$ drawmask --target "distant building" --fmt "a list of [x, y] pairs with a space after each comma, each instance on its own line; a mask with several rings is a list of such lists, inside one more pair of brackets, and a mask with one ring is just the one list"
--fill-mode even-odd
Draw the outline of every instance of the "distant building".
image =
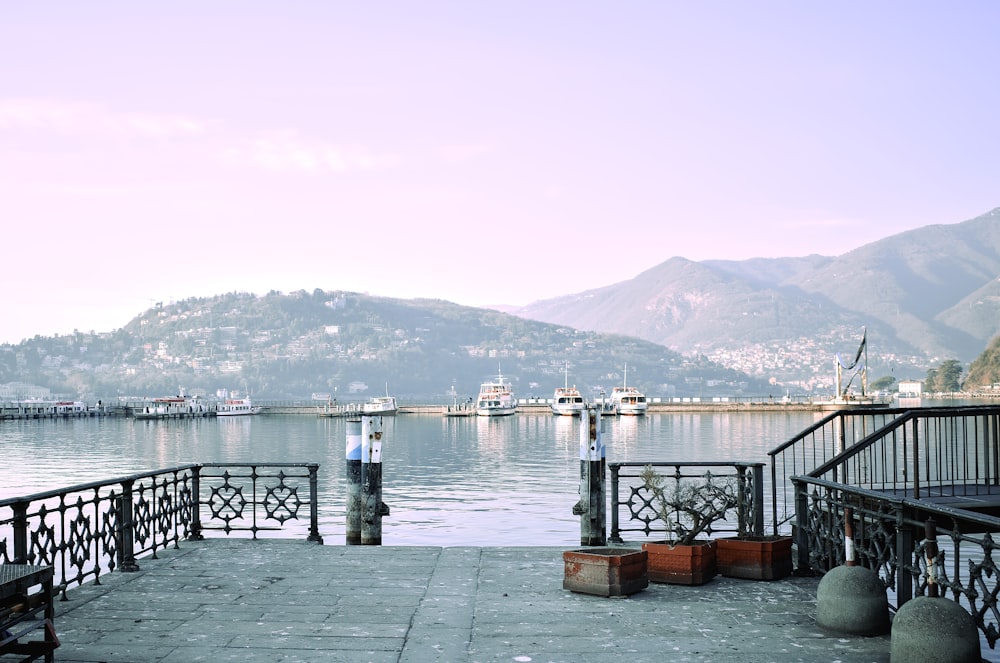
[[901, 380], [898, 384], [899, 398], [922, 398], [922, 382], [915, 380]]

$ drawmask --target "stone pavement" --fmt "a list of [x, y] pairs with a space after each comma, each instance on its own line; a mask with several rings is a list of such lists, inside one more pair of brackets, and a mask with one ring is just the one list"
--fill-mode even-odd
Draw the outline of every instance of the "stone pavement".
[[792, 577], [770, 583], [718, 577], [700, 587], [653, 584], [628, 598], [603, 598], [563, 590], [562, 547], [414, 547], [321, 545], [285, 540], [209, 539], [159, 553], [159, 559], [142, 558], [138, 573], [113, 573], [97, 584], [70, 589], [68, 602], [57, 602], [56, 629], [62, 644], [56, 652], [57, 661], [97, 663], [288, 662], [307, 661], [397, 663], [505, 661], [518, 663], [626, 661], [630, 663], [708, 661], [889, 662], [890, 638], [850, 636], [822, 632], [815, 624], [815, 600], [819, 578]]

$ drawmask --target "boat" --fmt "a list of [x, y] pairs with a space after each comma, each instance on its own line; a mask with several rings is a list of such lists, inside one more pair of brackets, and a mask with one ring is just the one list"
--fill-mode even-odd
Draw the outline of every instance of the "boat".
[[231, 398], [223, 401], [217, 407], [216, 416], [237, 416], [256, 415], [261, 411], [261, 407], [253, 405], [250, 398]]
[[362, 413], [367, 416], [386, 416], [395, 415], [398, 409], [395, 397], [389, 395], [385, 396], [374, 397], [363, 404]]
[[362, 409], [362, 414], [368, 416], [388, 416], [395, 415], [398, 410], [396, 399], [388, 394], [388, 387], [386, 384], [386, 395], [372, 398], [363, 404]]
[[132, 417], [137, 420], [152, 420], [182, 418], [205, 417], [215, 415], [213, 411], [197, 397], [189, 397], [182, 395], [176, 397], [156, 398], [144, 400], [141, 405], [129, 407]]
[[517, 407], [510, 381], [502, 376], [502, 372], [498, 370], [498, 375], [496, 379], [482, 383], [476, 402], [476, 414], [480, 416], [503, 416], [515, 414]]
[[648, 401], [644, 393], [634, 387], [627, 386], [627, 364], [625, 367], [625, 377], [622, 386], [617, 386], [613, 388], [611, 396], [612, 405], [617, 414], [629, 416], [638, 416], [643, 415], [647, 412], [648, 406]]
[[586, 404], [581, 394], [574, 384], [571, 388], [568, 383], [568, 365], [566, 371], [565, 383], [564, 387], [559, 387], [555, 389], [553, 399], [551, 406], [552, 413], [556, 415], [578, 416], [586, 409]]

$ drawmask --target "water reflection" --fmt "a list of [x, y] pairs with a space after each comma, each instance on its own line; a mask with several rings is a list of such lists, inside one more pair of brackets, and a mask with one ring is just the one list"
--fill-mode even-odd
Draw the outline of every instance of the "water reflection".
[[[498, 418], [403, 415], [383, 418], [383, 496], [392, 513], [382, 521], [384, 544], [469, 545], [578, 545], [580, 520], [570, 511], [578, 498], [581, 419], [548, 415], [519, 415]], [[345, 419], [301, 416], [260, 416], [166, 421], [103, 419], [9, 422], [0, 423], [0, 439], [5, 457], [0, 469], [0, 496], [9, 497], [181, 464], [199, 462], [319, 462], [320, 531], [329, 544], [342, 544], [345, 538], [344, 517], [346, 426]], [[766, 452], [816, 420], [815, 414], [722, 414], [692, 413], [603, 418], [603, 437], [609, 461], [720, 460], [767, 461]]]

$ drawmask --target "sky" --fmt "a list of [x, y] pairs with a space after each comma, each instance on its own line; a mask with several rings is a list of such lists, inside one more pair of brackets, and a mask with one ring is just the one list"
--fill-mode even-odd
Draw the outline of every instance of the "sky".
[[381, 2], [313, 1], [0, 2], [0, 258], [2, 262], [0, 344], [79, 331], [113, 332], [154, 304], [234, 292], [345, 290], [402, 298], [439, 298], [470, 306], [519, 305], [625, 281], [677, 255], [694, 260], [841, 254], [873, 241], [926, 225], [959, 223], [1000, 207], [1000, 3], [899, 1], [818, 3], [791, 1], [386, 0]]

